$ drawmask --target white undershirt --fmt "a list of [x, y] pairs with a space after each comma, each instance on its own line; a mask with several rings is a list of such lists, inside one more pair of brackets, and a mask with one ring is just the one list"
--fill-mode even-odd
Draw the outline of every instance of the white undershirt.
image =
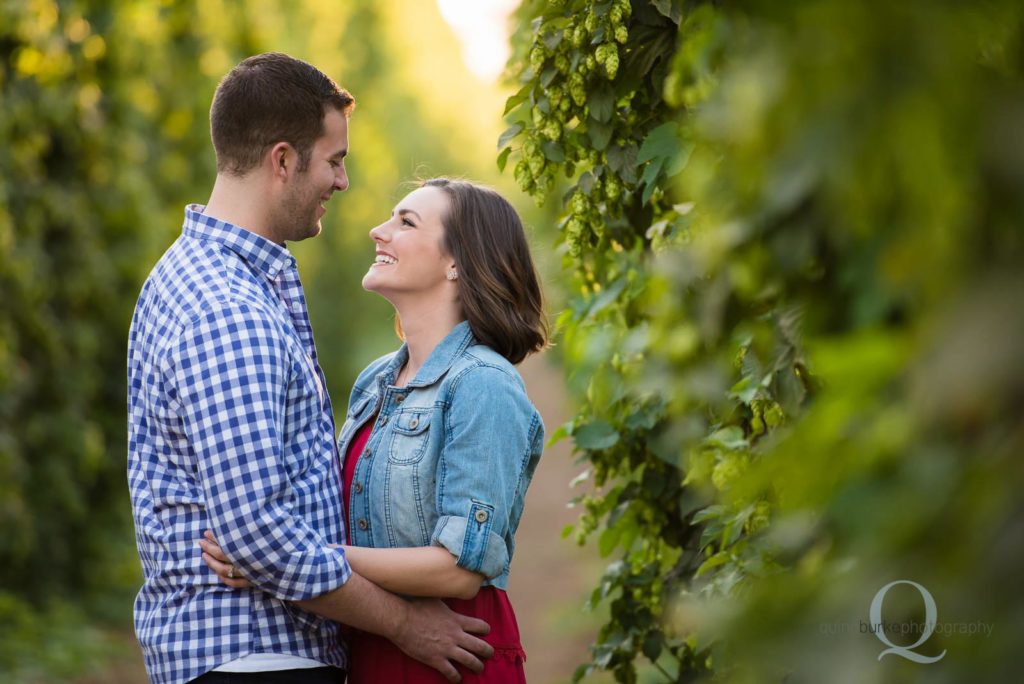
[[271, 653], [252, 653], [214, 668], [214, 671], [244, 673], [298, 669], [307, 669], [325, 667], [324, 663], [307, 658], [291, 655]]

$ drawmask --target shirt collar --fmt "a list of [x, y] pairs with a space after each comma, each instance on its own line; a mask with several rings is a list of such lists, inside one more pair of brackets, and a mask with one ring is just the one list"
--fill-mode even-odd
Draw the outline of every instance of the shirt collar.
[[216, 242], [223, 245], [232, 251], [258, 271], [264, 274], [271, 280], [275, 280], [282, 271], [294, 268], [296, 260], [285, 247], [246, 229], [204, 214], [205, 205], [191, 204], [186, 207], [183, 234], [192, 238]]
[[[463, 352], [476, 341], [469, 325], [469, 321], [462, 321], [454, 327], [450, 333], [436, 346], [416, 375], [406, 386], [411, 388], [428, 386], [436, 382], [443, 374], [447, 372]], [[392, 382], [408, 357], [407, 345], [403, 344], [392, 360], [378, 377], [381, 382]]]

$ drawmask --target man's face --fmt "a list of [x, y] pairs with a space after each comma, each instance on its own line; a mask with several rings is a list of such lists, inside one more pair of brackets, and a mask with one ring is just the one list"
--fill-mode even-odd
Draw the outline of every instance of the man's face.
[[278, 221], [277, 234], [282, 236], [282, 241], [297, 241], [318, 235], [322, 229], [320, 221], [326, 210], [325, 205], [335, 191], [345, 191], [349, 183], [344, 161], [348, 151], [348, 122], [346, 116], [332, 108], [324, 115], [324, 133], [314, 144], [307, 169], [294, 175], [282, 203], [282, 211]]

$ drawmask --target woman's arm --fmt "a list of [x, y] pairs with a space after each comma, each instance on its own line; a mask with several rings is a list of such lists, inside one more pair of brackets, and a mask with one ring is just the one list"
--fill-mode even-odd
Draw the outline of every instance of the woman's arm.
[[[347, 561], [356, 573], [393, 593], [413, 596], [470, 599], [476, 595], [484, 578], [483, 575], [457, 567], [454, 556], [442, 547], [386, 548], [382, 549], [350, 546], [341, 546], [344, 550]], [[207, 531], [199, 543], [203, 551], [203, 560], [220, 578], [223, 584], [237, 588], [244, 588], [252, 586], [246, 579], [234, 576], [233, 567], [211, 533]]]
[[484, 578], [481, 574], [458, 567], [454, 556], [445, 548], [436, 546], [405, 548], [373, 548], [353, 546], [343, 546], [346, 558], [355, 572], [390, 592], [413, 596], [470, 599], [476, 595]]

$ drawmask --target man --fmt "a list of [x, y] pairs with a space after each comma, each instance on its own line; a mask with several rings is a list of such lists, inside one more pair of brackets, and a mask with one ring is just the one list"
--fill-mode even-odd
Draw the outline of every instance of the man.
[[[219, 85], [211, 109], [211, 133], [217, 157], [217, 178], [207, 206], [187, 206], [182, 234], [158, 262], [143, 287], [131, 325], [128, 356], [129, 480], [144, 584], [136, 600], [135, 623], [151, 680], [158, 684], [241, 682], [340, 682], [347, 660], [335, 621], [389, 637], [405, 651], [458, 682], [453, 660], [479, 672], [491, 648], [470, 633], [486, 633], [486, 624], [453, 613], [438, 601], [409, 602], [386, 592], [350, 571], [342, 551], [327, 546], [345, 542], [333, 413], [317, 358], [296, 263], [284, 244], [318, 235], [326, 201], [349, 186], [345, 168], [352, 97], [313, 66], [281, 54], [264, 54], [244, 60]], [[240, 575], [260, 589], [241, 590], [225, 588], [203, 562], [195, 541], [210, 529]]]

